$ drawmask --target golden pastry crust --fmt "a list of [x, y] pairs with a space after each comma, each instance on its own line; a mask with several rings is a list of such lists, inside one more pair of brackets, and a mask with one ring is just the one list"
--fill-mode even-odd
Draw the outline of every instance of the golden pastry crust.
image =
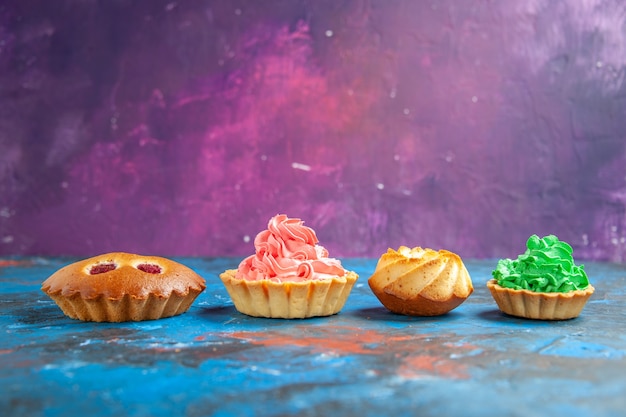
[[397, 251], [390, 249], [379, 259], [375, 272], [369, 279], [368, 283], [372, 291], [384, 306], [391, 311], [400, 314], [420, 316], [433, 316], [445, 314], [457, 307], [468, 298], [473, 291], [471, 278], [460, 257], [454, 253], [444, 250], [435, 251], [431, 249], [418, 247], [411, 249], [402, 245]]
[[580, 315], [582, 310], [595, 289], [591, 284], [583, 290], [579, 290], [562, 293], [556, 292], [550, 293], [511, 289], [500, 286], [494, 278], [487, 282], [487, 286], [501, 311], [510, 315], [524, 318], [542, 320], [565, 320], [574, 318]]
[[349, 271], [343, 276], [329, 279], [277, 283], [270, 280], [249, 280], [236, 278], [237, 269], [230, 269], [219, 275], [237, 310], [244, 314], [256, 317], [277, 318], [291, 319], [333, 315], [338, 313], [343, 307], [358, 277], [356, 273]]
[[52, 298], [68, 317], [85, 321], [114, 322], [152, 320], [182, 314], [188, 309], [195, 299], [205, 288], [205, 280], [188, 267], [166, 258], [115, 252], [97, 256], [70, 264], [60, 269], [43, 282], [42, 291]]

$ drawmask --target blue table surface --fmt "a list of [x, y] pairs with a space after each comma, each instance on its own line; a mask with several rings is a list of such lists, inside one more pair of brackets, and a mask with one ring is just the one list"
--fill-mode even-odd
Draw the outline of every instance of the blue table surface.
[[0, 258], [0, 384], [0, 413], [4, 416], [122, 415], [143, 416], [288, 416], [432, 416], [541, 416], [626, 416], [626, 321], [625, 312], [626, 264], [587, 263], [585, 267], [596, 290], [579, 318], [567, 321], [549, 322], [520, 319], [501, 314], [485, 286], [496, 261], [465, 261], [476, 288], [469, 300], [445, 316], [422, 318], [396, 315], [385, 310], [371, 292], [366, 282], [377, 261], [372, 259], [345, 259], [343, 265], [361, 275], [343, 310], [336, 316], [299, 320], [250, 318], [237, 312], [217, 275], [225, 269], [236, 267], [239, 259], [176, 258], [206, 278], [208, 287], [185, 314], [173, 318], [133, 323], [90, 323], [70, 319], [40, 290], [41, 282], [59, 268], [77, 259], [39, 258]]

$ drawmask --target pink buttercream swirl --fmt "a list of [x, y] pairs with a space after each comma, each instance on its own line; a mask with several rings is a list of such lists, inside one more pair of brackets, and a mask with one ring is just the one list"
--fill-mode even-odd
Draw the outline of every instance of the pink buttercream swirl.
[[303, 225], [304, 222], [296, 218], [289, 218], [285, 215], [279, 214], [270, 219], [267, 230], [261, 232], [256, 236], [254, 243], [257, 253], [246, 258], [240, 263], [236, 277], [240, 279], [253, 280], [263, 280], [267, 279], [278, 282], [296, 282], [300, 281], [325, 279], [337, 276], [342, 276], [346, 273], [339, 260], [328, 257], [328, 251], [318, 244], [317, 236], [312, 229]]

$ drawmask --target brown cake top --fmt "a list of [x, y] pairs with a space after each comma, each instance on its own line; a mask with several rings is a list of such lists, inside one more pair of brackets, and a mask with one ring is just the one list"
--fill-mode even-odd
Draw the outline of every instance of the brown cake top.
[[82, 298], [91, 299], [104, 296], [110, 299], [120, 299], [127, 295], [140, 299], [147, 298], [151, 293], [155, 296], [165, 298], [170, 296], [172, 292], [184, 296], [188, 294], [190, 289], [201, 291], [205, 289], [205, 280], [191, 269], [175, 261], [162, 257], [141, 255], [119, 252], [114, 252], [100, 255], [73, 263], [58, 270], [42, 283], [42, 290], [48, 294], [59, 294], [69, 297], [78, 293]]

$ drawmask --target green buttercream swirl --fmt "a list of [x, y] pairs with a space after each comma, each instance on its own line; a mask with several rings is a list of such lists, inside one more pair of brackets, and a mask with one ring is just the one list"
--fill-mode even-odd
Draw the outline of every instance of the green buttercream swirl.
[[540, 238], [536, 235], [532, 235], [526, 243], [527, 249], [524, 254], [518, 256], [517, 260], [507, 259], [499, 260], [496, 269], [491, 273], [501, 287], [516, 289], [524, 289], [536, 292], [567, 292], [586, 288], [589, 284], [588, 278], [584, 269], [584, 265], [576, 266], [572, 256], [572, 247], [565, 242], [561, 241], [554, 235], [550, 235]]

